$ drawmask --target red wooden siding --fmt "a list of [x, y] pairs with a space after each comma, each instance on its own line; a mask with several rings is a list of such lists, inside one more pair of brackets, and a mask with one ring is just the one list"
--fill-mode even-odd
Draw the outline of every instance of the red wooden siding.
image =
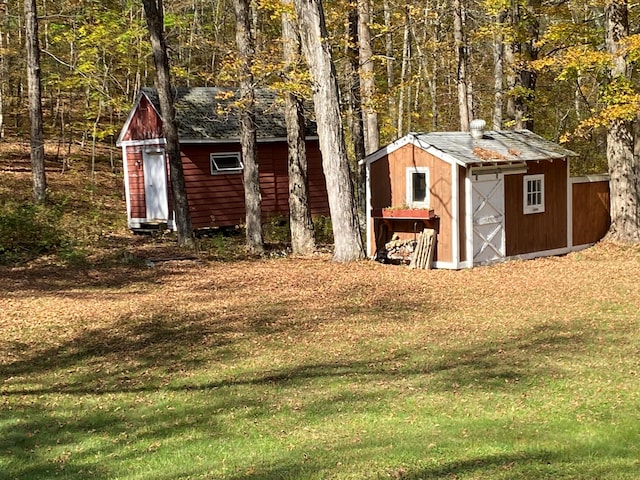
[[567, 165], [566, 160], [529, 162], [527, 175], [536, 174], [544, 174], [545, 203], [545, 209], [544, 213], [528, 214], [523, 214], [523, 174], [505, 175], [505, 221], [506, 255], [511, 256], [556, 249], [567, 247]]
[[[210, 153], [241, 151], [238, 142], [204, 144], [181, 144], [181, 152], [192, 224], [195, 229], [216, 226], [232, 226], [245, 223], [245, 212], [243, 178], [242, 172], [211, 175], [210, 162]], [[285, 141], [258, 143], [263, 216], [265, 220], [273, 214], [288, 215], [288, 192], [287, 145]], [[126, 151], [130, 206], [129, 218], [144, 219], [146, 215], [142, 146], [127, 146]], [[309, 140], [307, 144], [309, 198], [312, 215], [329, 215], [328, 201], [318, 142]], [[122, 137], [122, 141], [162, 139], [162, 121], [144, 95], [129, 122], [128, 129]], [[169, 196], [171, 191], [169, 177], [167, 175]], [[168, 211], [172, 211], [170, 198]]]
[[146, 214], [145, 200], [143, 164], [142, 155], [142, 151], [140, 147], [127, 147], [127, 163], [129, 182], [130, 211], [129, 214], [130, 218], [145, 218]]
[[572, 224], [573, 232], [572, 239], [575, 246], [595, 243], [604, 237], [608, 231], [610, 226], [610, 210], [609, 204], [610, 200], [609, 185], [609, 181], [598, 181], [594, 182], [572, 183], [572, 192], [573, 220]]
[[123, 141], [153, 139], [162, 137], [162, 123], [157, 113], [145, 96], [142, 96], [137, 108], [132, 117], [128, 128], [122, 138]]
[[[192, 145], [182, 145], [182, 155], [187, 192], [193, 228], [201, 228], [240, 225], [245, 222], [245, 210], [242, 172], [212, 175], [210, 169], [210, 153], [235, 152], [240, 150], [239, 144], [230, 144]], [[288, 194], [287, 149], [286, 142], [268, 142], [258, 144], [258, 149], [263, 219], [275, 214], [288, 215]], [[329, 211], [326, 191], [319, 153], [315, 153], [318, 147], [316, 142], [308, 142], [308, 150], [310, 197], [312, 215], [328, 215]]]

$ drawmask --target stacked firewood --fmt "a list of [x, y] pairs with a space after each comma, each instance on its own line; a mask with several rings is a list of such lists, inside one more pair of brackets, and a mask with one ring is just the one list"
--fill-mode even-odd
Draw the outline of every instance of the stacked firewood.
[[401, 240], [397, 234], [394, 234], [391, 240], [385, 244], [386, 259], [392, 261], [397, 261], [409, 263], [417, 242], [416, 240]]
[[378, 254], [377, 258], [382, 261], [386, 261], [394, 263], [403, 263], [408, 264], [411, 268], [426, 269], [431, 269], [433, 260], [436, 238], [436, 231], [432, 229], [425, 229], [414, 239], [401, 240], [398, 234], [394, 233], [391, 240], [385, 244], [383, 251]]

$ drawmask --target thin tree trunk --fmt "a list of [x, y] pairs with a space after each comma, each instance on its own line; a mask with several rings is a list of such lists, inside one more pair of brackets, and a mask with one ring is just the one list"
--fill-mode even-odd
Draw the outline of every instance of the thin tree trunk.
[[506, 18], [506, 12], [501, 11], [496, 18], [497, 27], [494, 34], [493, 45], [494, 71], [494, 106], [492, 116], [492, 130], [499, 130], [502, 128], [504, 101], [504, 72], [503, 68], [504, 52], [504, 36], [502, 32], [504, 22]]
[[397, 125], [397, 117], [394, 116], [397, 114], [394, 89], [395, 85], [394, 58], [394, 53], [391, 14], [391, 8], [388, 0], [384, 0], [383, 5], [384, 13], [385, 35], [385, 54], [386, 58], [385, 62], [387, 82], [387, 95], [389, 111], [390, 125]]
[[370, 16], [370, 5], [369, 0], [358, 0], [358, 35], [361, 97], [365, 144], [365, 154], [369, 154], [379, 149], [379, 133], [378, 118], [374, 103], [376, 94], [375, 77], [373, 57], [373, 52], [371, 44], [371, 36], [369, 25], [371, 21]]
[[[610, 204], [611, 224], [608, 237], [617, 241], [632, 242], [640, 242], [640, 157], [633, 152], [637, 145], [634, 139], [634, 127], [632, 119], [613, 119], [610, 124], [607, 133], [607, 155], [610, 178]], [[610, 69], [611, 82], [626, 86], [631, 80], [631, 73], [624, 49], [620, 44], [629, 34], [627, 0], [610, 0], [605, 7], [605, 40], [608, 53], [612, 56], [613, 63]]]
[[252, 64], [254, 55], [254, 47], [251, 32], [251, 22], [249, 0], [233, 0], [236, 19], [236, 41], [240, 58], [240, 104], [241, 144], [244, 167], [244, 182], [246, 221], [246, 245], [249, 253], [260, 254], [264, 252], [261, 216], [261, 199], [255, 119], [255, 96], [253, 84]]
[[162, 0], [143, 0], [156, 71], [156, 83], [159, 99], [167, 153], [169, 161], [171, 186], [177, 233], [179, 246], [190, 248], [194, 246], [193, 230], [191, 223], [180, 149], [178, 134], [175, 118], [174, 98], [170, 78], [169, 60], [163, 32], [164, 26]]
[[339, 103], [339, 92], [335, 69], [330, 50], [322, 5], [320, 0], [294, 0], [295, 7], [299, 24], [304, 54], [313, 78], [313, 94], [323, 166], [325, 175], [335, 244], [333, 260], [340, 262], [354, 261], [364, 257], [364, 250], [360, 231], [349, 166], [345, 145]]
[[33, 186], [33, 198], [36, 203], [43, 203], [46, 199], [46, 180], [44, 158], [44, 141], [41, 88], [40, 51], [38, 37], [38, 27], [36, 0], [24, 0], [25, 26], [25, 40], [27, 52], [27, 69], [30, 127], [30, 150]]
[[468, 48], [465, 36], [465, 15], [464, 6], [461, 0], [454, 0], [453, 4], [454, 20], [454, 39], [457, 65], [456, 76], [458, 99], [458, 105], [461, 131], [469, 131], [469, 127], [471, 114], [469, 107], [468, 74], [467, 70], [468, 60]]
[[[291, 246], [294, 254], [305, 255], [313, 253], [316, 247], [314, 235], [314, 226], [309, 205], [308, 178], [308, 165], [306, 153], [306, 133], [302, 99], [291, 92], [285, 92], [285, 119], [287, 127], [288, 153], [289, 212], [290, 218]], [[283, 49], [286, 73], [296, 68], [301, 54], [299, 37], [294, 24], [289, 13], [285, 12], [282, 15], [282, 31]], [[283, 4], [292, 5], [292, 0], [283, 0]]]
[[364, 165], [360, 165], [360, 161], [366, 156], [366, 141], [364, 119], [364, 112], [361, 99], [361, 86], [360, 65], [358, 47], [358, 10], [353, 6], [349, 11], [349, 37], [347, 41], [347, 62], [345, 62], [346, 78], [348, 83], [347, 94], [347, 103], [349, 107], [348, 119], [354, 152], [354, 161], [357, 171], [357, 178], [355, 192], [359, 210], [363, 213], [365, 206], [365, 172]]
[[[5, 138], [5, 125], [4, 114], [5, 110], [6, 86], [5, 80], [7, 77], [7, 55], [8, 41], [9, 21], [8, 0], [3, 0], [1, 1], [3, 16], [0, 29], [0, 139]], [[7, 39], [5, 39], [5, 35], [7, 35]]]
[[409, 66], [411, 52], [410, 43], [410, 21], [409, 12], [405, 11], [405, 21], [403, 39], [403, 50], [401, 71], [399, 91], [397, 113], [397, 136], [400, 137], [404, 134], [404, 109], [406, 90], [407, 74]]
[[538, 51], [536, 44], [539, 34], [539, 25], [537, 16], [540, 5], [540, 0], [527, 0], [524, 5], [519, 2], [514, 2], [511, 7], [509, 15], [509, 21], [514, 32], [514, 40], [505, 45], [505, 59], [509, 66], [507, 82], [510, 93], [507, 106], [507, 114], [516, 129], [533, 129], [533, 103], [537, 79], [537, 73], [529, 64], [537, 59]]

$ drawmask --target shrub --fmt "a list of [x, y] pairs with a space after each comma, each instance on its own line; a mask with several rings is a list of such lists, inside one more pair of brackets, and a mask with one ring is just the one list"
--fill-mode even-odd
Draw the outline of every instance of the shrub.
[[30, 259], [45, 254], [54, 252], [63, 245], [69, 246], [70, 242], [60, 224], [62, 213], [58, 208], [49, 206], [39, 205], [6, 203], [0, 207], [0, 263], [13, 263]]
[[329, 216], [316, 216], [312, 218], [314, 225], [316, 242], [322, 245], [322, 244], [326, 245], [333, 244], [334, 240], [333, 235], [331, 219]]

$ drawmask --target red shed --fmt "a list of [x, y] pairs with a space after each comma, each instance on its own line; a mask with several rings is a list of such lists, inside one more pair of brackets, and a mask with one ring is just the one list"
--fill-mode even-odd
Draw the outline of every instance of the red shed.
[[[471, 134], [464, 132], [438, 132], [408, 135], [365, 158], [367, 185], [367, 247], [369, 256], [375, 257], [385, 253], [385, 248], [391, 238], [410, 240], [425, 228], [431, 228], [438, 232], [433, 267], [456, 269], [497, 262], [510, 258], [529, 258], [566, 253], [595, 243], [606, 234], [609, 224], [609, 202], [608, 179], [604, 176], [571, 178], [569, 174], [569, 159], [577, 154], [526, 130], [485, 131], [477, 127]], [[484, 121], [473, 125], [483, 127]]]
[[[230, 89], [202, 87], [176, 89], [175, 107], [188, 202], [194, 229], [233, 226], [244, 223], [245, 213], [239, 122], [235, 94]], [[168, 167], [158, 97], [154, 89], [144, 88], [139, 94], [116, 144], [122, 148], [128, 224], [133, 231], [165, 225], [170, 229], [174, 227]], [[282, 103], [273, 90], [257, 90], [256, 95], [256, 120], [263, 217], [288, 213], [287, 135]], [[308, 120], [306, 145], [308, 165], [308, 184], [312, 215], [329, 215], [329, 209], [319, 147], [314, 123]]]

